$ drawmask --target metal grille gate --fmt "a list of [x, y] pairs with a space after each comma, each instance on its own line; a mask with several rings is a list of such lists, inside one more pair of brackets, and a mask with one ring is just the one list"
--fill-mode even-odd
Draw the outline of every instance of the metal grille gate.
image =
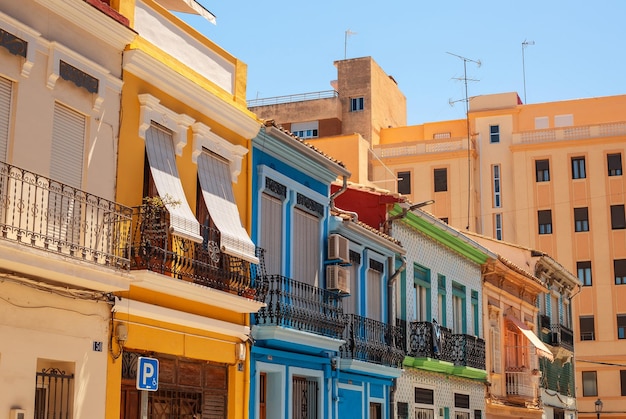
[[36, 387], [34, 417], [36, 419], [72, 419], [72, 401], [74, 374], [68, 374], [56, 368], [49, 368], [36, 373]]
[[317, 401], [318, 397], [318, 382], [314, 380], [303, 377], [293, 376], [293, 419], [318, 419], [318, 405]]

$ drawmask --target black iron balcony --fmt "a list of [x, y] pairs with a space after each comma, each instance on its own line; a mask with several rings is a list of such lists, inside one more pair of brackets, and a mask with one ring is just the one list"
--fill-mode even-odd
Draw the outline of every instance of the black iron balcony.
[[485, 370], [486, 357], [484, 340], [474, 336], [463, 334], [453, 334], [449, 328], [442, 327], [430, 322], [411, 322], [409, 325], [409, 346], [408, 355], [415, 358], [429, 358], [449, 362], [457, 366], [470, 367], [482, 370]]
[[452, 361], [455, 366], [466, 366], [482, 370], [486, 370], [486, 362], [485, 341], [482, 339], [475, 336], [464, 334], [453, 334], [450, 336], [452, 349]]
[[4, 163], [0, 161], [0, 238], [18, 243], [22, 245], [65, 256], [73, 259], [114, 268], [127, 270], [131, 267], [128, 255], [128, 247], [131, 228], [131, 209], [41, 175]]
[[559, 346], [565, 349], [572, 351], [574, 350], [574, 346], [573, 331], [563, 325], [559, 324], [552, 324], [551, 327], [552, 342], [550, 343], [554, 346]]
[[338, 293], [320, 288], [298, 281], [278, 275], [271, 275], [256, 278], [257, 293], [259, 301], [266, 303], [266, 307], [261, 308], [255, 316], [256, 324], [262, 326], [279, 326], [313, 333], [341, 340], [345, 325], [341, 299]]
[[404, 358], [404, 352], [402, 348], [402, 333], [400, 327], [383, 323], [379, 321], [352, 314], [347, 314], [345, 318], [347, 326], [344, 332], [344, 337], [346, 344], [341, 347], [341, 356], [344, 358], [354, 359], [389, 366], [398, 367]]
[[131, 268], [135, 270], [145, 269], [212, 288], [251, 298], [255, 298], [255, 290], [251, 284], [251, 280], [257, 273], [258, 266], [239, 258], [221, 252], [219, 245], [220, 235], [217, 229], [201, 225], [201, 235], [205, 240], [200, 244], [185, 238], [172, 234], [169, 228], [168, 211], [162, 206], [147, 204], [133, 209], [133, 230], [131, 246]]

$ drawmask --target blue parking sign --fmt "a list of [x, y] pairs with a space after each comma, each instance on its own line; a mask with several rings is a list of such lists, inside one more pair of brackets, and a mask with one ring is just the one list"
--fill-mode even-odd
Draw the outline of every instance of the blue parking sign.
[[146, 357], [138, 357], [137, 364], [137, 375], [136, 388], [140, 390], [154, 391], [158, 391], [158, 378], [159, 366], [158, 359]]

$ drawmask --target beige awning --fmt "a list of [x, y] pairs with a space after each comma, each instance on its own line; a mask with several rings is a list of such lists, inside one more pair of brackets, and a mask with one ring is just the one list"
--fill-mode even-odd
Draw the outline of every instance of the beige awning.
[[203, 241], [200, 231], [199, 224], [190, 208], [183, 189], [176, 166], [174, 146], [171, 133], [153, 125], [146, 132], [146, 149], [153, 179], [160, 197], [163, 199], [170, 216], [170, 227], [173, 234], [199, 243]]
[[507, 314], [506, 319], [512, 322], [528, 339], [536, 349], [538, 355], [546, 358], [553, 362], [554, 359], [553, 355], [550, 350], [532, 330], [528, 328], [528, 326], [513, 315]]
[[208, 152], [204, 151], [198, 156], [198, 175], [205, 203], [212, 219], [220, 232], [220, 244], [222, 252], [248, 261], [255, 264], [259, 263], [256, 253], [256, 247], [241, 223], [238, 209], [235, 202], [232, 186], [229, 163]]

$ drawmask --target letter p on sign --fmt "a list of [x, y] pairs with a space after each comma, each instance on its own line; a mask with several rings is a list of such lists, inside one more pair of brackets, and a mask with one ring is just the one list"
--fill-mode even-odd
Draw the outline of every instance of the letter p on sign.
[[158, 359], [145, 357], [138, 357], [137, 364], [137, 377], [136, 388], [140, 390], [153, 391], [158, 391], [158, 378], [159, 368]]

